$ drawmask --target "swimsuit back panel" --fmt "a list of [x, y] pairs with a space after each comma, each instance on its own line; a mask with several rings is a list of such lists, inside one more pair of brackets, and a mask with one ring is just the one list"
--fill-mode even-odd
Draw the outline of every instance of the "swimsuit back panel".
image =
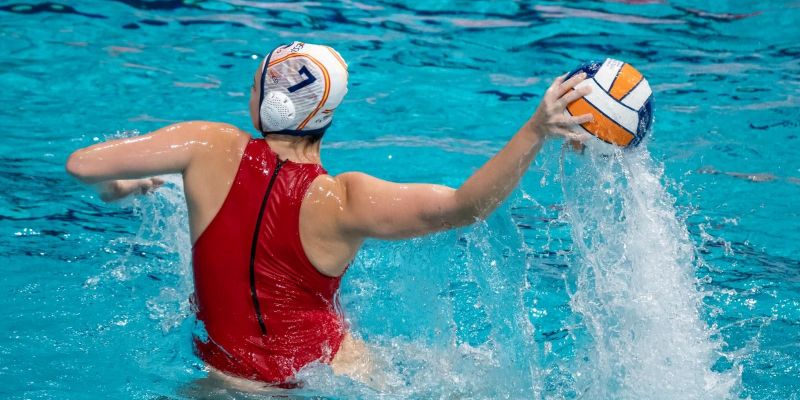
[[193, 249], [193, 263], [197, 320], [203, 324], [207, 335], [195, 338], [195, 346], [199, 356], [210, 365], [229, 374], [276, 384], [288, 382], [296, 371], [314, 360], [330, 362], [344, 337], [345, 325], [339, 310], [337, 294], [341, 278], [324, 276], [309, 261], [302, 247], [299, 231], [300, 206], [311, 183], [318, 176], [327, 172], [319, 165], [280, 161], [264, 140], [252, 139], [247, 145], [233, 184], [219, 212], [198, 239]]

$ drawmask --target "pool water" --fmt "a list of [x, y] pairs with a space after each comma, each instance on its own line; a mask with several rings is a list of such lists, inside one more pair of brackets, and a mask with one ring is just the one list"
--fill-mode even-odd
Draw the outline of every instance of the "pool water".
[[[63, 171], [68, 153], [101, 140], [146, 132], [175, 121], [202, 119], [229, 122], [252, 132], [246, 110], [248, 88], [260, 58], [273, 47], [295, 40], [333, 45], [350, 64], [350, 91], [323, 143], [323, 162], [333, 174], [356, 169], [388, 180], [458, 185], [500, 148], [533, 111], [550, 79], [587, 60], [618, 57], [645, 73], [656, 96], [655, 131], [640, 150], [611, 155], [564, 153], [558, 142], [548, 143], [510, 199], [484, 223], [419, 239], [391, 242], [368, 241], [342, 282], [341, 301], [354, 332], [372, 347], [384, 386], [377, 389], [332, 374], [323, 364], [300, 371], [306, 387], [280, 395], [331, 398], [527, 398], [539, 399], [698, 398], [798, 399], [800, 395], [800, 161], [796, 147], [800, 142], [800, 3], [793, 1], [541, 1], [365, 1], [268, 3], [242, 0], [209, 1], [123, 0], [52, 3], [0, 1], [0, 128], [0, 184], [0, 398], [203, 398], [205, 370], [192, 352], [190, 338], [195, 327], [188, 301], [192, 288], [188, 234], [180, 181], [174, 176], [157, 194], [106, 205]], [[217, 389], [219, 398], [267, 398]]]

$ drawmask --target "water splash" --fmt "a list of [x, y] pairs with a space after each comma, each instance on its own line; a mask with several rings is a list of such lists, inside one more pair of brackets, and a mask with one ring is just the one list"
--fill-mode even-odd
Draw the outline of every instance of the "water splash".
[[308, 389], [335, 396], [367, 398], [530, 398], [536, 372], [534, 343], [529, 320], [522, 305], [528, 284], [520, 279], [526, 268], [526, 254], [518, 250], [524, 241], [507, 212], [497, 213], [487, 224], [478, 224], [472, 228], [404, 242], [368, 242], [345, 279], [343, 289], [343, 305], [355, 333], [365, 338], [375, 361], [381, 385], [371, 387], [333, 375], [319, 365], [301, 373]]
[[160, 321], [162, 330], [166, 332], [177, 327], [187, 318], [193, 314], [189, 300], [193, 290], [191, 259], [192, 255], [188, 216], [181, 177], [176, 175], [164, 176], [165, 185], [159, 189], [157, 195], [134, 200], [134, 213], [142, 217], [143, 222], [136, 238], [158, 244], [164, 251], [173, 256], [171, 262], [155, 263], [158, 272], [173, 277], [172, 285], [163, 285], [158, 296], [147, 301], [147, 307], [150, 313], [150, 318]]
[[706, 325], [700, 313], [703, 295], [697, 288], [694, 271], [697, 262], [695, 250], [684, 223], [676, 217], [675, 200], [660, 183], [664, 171], [652, 161], [646, 149], [641, 148], [633, 151], [604, 154], [591, 148], [584, 157], [563, 157], [561, 178], [565, 204], [563, 218], [571, 225], [574, 253], [570, 261], [575, 276], [570, 308], [582, 319], [582, 328], [572, 331], [578, 337], [584, 336], [584, 361], [573, 364], [573, 374], [580, 397], [595, 399], [719, 399], [733, 397], [742, 373], [736, 368], [719, 372], [712, 369], [721, 356], [721, 343], [713, 339], [714, 331]]
[[[700, 313], [703, 295], [697, 289], [693, 272], [698, 260], [684, 224], [676, 215], [674, 200], [660, 183], [663, 173], [644, 150], [608, 156], [589, 151], [584, 157], [567, 157], [562, 168], [561, 180], [565, 205], [560, 219], [549, 223], [545, 241], [529, 246], [512, 214], [516, 213], [547, 214], [551, 212], [525, 193], [494, 214], [488, 222], [468, 229], [405, 242], [387, 243], [367, 242], [343, 286], [343, 303], [357, 334], [365, 337], [378, 363], [382, 381], [379, 389], [335, 374], [326, 365], [316, 365], [299, 372], [307, 387], [290, 395], [375, 398], [587, 398], [714, 399], [734, 396], [741, 374], [737, 366], [722, 372], [712, 369], [722, 355], [713, 329], [706, 326]], [[152, 196], [138, 197], [126, 204], [143, 220], [136, 235], [118, 240], [127, 241], [129, 251], [105, 271], [118, 281], [151, 273], [163, 280], [158, 293], [146, 302], [149, 315], [167, 333], [192, 316], [188, 299], [192, 289], [188, 221], [180, 178], [170, 177], [167, 185]], [[554, 263], [571, 240], [574, 251], [566, 258], [572, 275], [564, 277], [571, 292], [570, 307], [576, 320], [567, 324], [566, 345], [543, 336], [542, 320], [530, 317], [536, 307], [553, 312], [553, 304], [536, 305], [534, 291], [552, 295], [539, 285], [542, 266], [531, 260], [532, 254]], [[153, 245], [160, 258], [137, 261], [136, 250]], [[560, 348], [555, 364], [553, 346]]]
[[153, 193], [143, 196], [133, 196], [119, 201], [118, 205], [125, 209], [129, 209], [140, 222], [135, 234], [121, 236], [110, 241], [105, 249], [120, 255], [102, 265], [102, 272], [85, 280], [84, 287], [97, 287], [101, 282], [128, 281], [144, 277], [161, 282], [158, 295], [148, 299], [146, 305], [151, 319], [158, 321], [163, 332], [167, 332], [177, 327], [192, 314], [189, 298], [193, 290], [191, 267], [191, 245], [188, 227], [188, 214], [185, 204], [182, 181], [179, 175], [162, 176], [166, 184]]

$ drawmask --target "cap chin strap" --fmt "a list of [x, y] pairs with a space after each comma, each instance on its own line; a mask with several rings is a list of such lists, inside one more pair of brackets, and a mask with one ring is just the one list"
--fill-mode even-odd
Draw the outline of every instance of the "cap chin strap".
[[[270, 52], [265, 61], [260, 80], [261, 90], [259, 102], [259, 131], [265, 136], [269, 134], [276, 134], [296, 136], [300, 137], [311, 136], [321, 137], [332, 123], [332, 119], [325, 125], [319, 128], [307, 130], [298, 130], [286, 129], [270, 131], [266, 125], [264, 115], [269, 113], [270, 110], [264, 111], [262, 107], [274, 107], [270, 104], [264, 104], [266, 93], [265, 81], [270, 60], [274, 50]], [[291, 101], [287, 96], [286, 100]], [[291, 108], [293, 109], [293, 104]]]
[[321, 137], [325, 132], [330, 125], [332, 121], [324, 126], [316, 129], [308, 130], [290, 130], [270, 131], [266, 131], [262, 130], [261, 133], [265, 136], [269, 134], [275, 134], [296, 136], [300, 137], [313, 136], [317, 136]]

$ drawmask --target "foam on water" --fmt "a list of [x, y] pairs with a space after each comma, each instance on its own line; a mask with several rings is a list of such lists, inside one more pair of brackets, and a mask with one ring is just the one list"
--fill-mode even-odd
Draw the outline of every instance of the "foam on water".
[[694, 270], [697, 263], [696, 254], [684, 222], [676, 216], [675, 201], [661, 183], [663, 169], [652, 161], [645, 148], [627, 152], [618, 151], [608, 156], [590, 148], [583, 157], [568, 155], [562, 158], [562, 183], [565, 205], [563, 217], [571, 227], [574, 252], [570, 260], [574, 283], [570, 304], [573, 311], [582, 318], [581, 326], [573, 333], [578, 336], [586, 335], [584, 357], [577, 357], [573, 372], [580, 397], [595, 399], [716, 399], [732, 397], [740, 381], [740, 371], [735, 368], [721, 373], [711, 369], [721, 356], [721, 343], [712, 339], [714, 331], [706, 325], [701, 314], [703, 294], [697, 288]]

